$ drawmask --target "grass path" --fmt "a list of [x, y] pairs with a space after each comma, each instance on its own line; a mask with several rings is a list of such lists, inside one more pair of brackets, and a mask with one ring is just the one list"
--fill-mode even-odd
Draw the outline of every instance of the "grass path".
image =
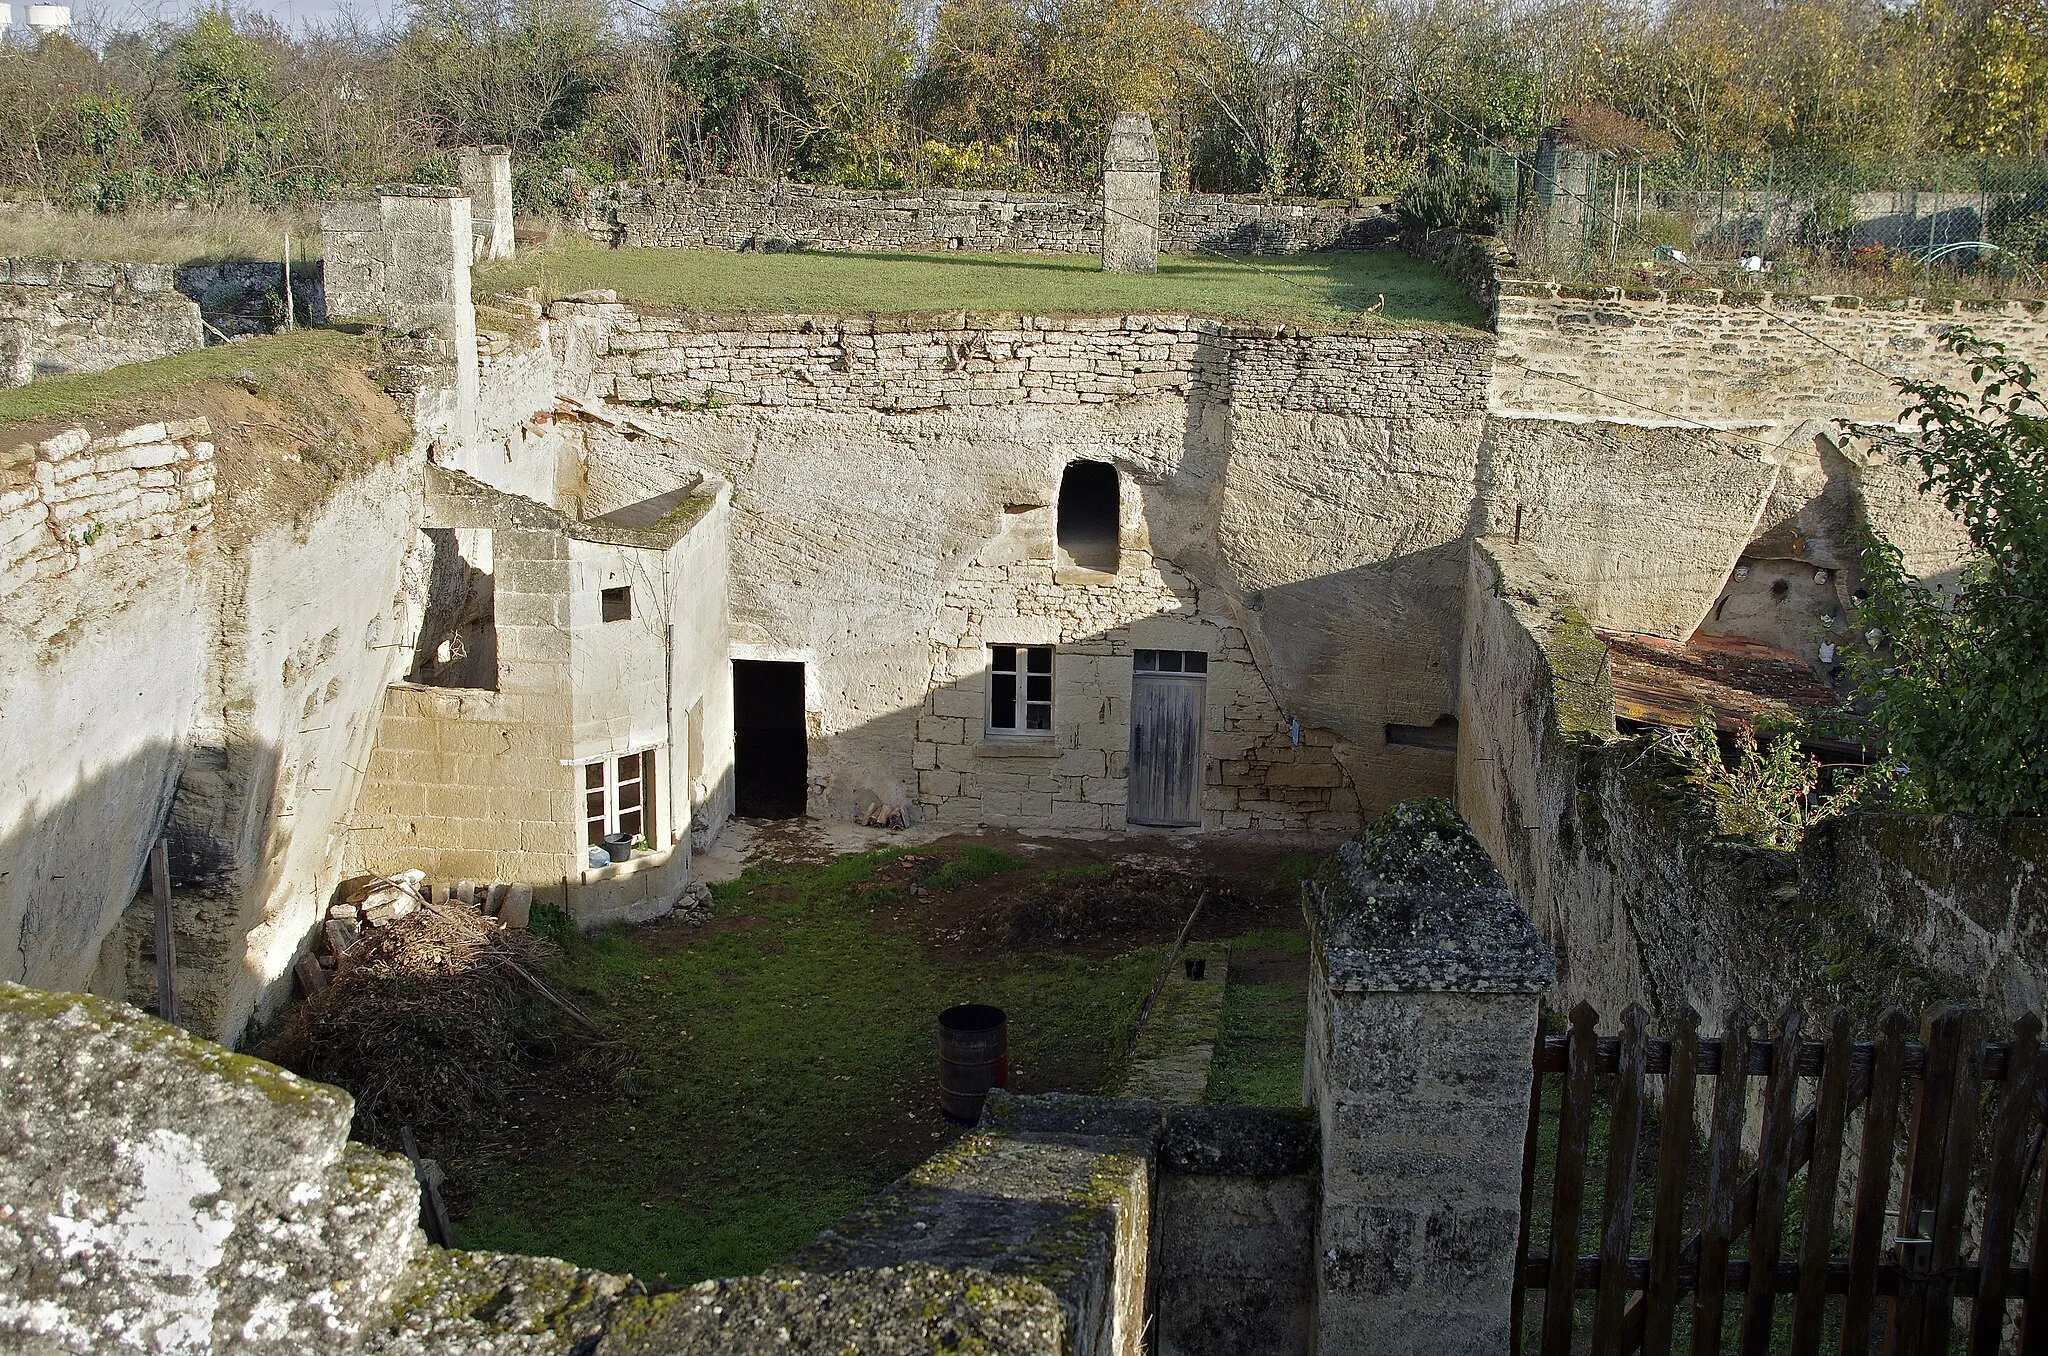
[[761, 254], [645, 248], [610, 249], [574, 240], [477, 270], [478, 294], [536, 285], [549, 297], [596, 289], [614, 289], [622, 300], [660, 309], [716, 314], [835, 313], [899, 315], [955, 311], [1098, 315], [1173, 314], [1327, 327], [1406, 324], [1477, 328], [1485, 322], [1475, 303], [1440, 270], [1401, 251], [1336, 252], [1275, 257], [1163, 256], [1155, 276], [1104, 274], [1093, 256], [824, 252]]

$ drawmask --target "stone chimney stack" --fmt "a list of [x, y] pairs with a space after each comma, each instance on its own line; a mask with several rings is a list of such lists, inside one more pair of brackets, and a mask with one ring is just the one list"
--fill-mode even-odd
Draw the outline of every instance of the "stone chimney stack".
[[1142, 112], [1119, 112], [1113, 123], [1104, 162], [1102, 267], [1107, 272], [1150, 274], [1156, 272], [1160, 223], [1160, 165], [1155, 134], [1150, 116]]

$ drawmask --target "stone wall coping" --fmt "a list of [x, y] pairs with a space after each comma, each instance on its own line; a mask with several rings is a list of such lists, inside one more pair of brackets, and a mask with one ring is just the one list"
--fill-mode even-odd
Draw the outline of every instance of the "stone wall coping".
[[1542, 993], [1555, 984], [1556, 960], [1479, 842], [1447, 800], [1416, 800], [1397, 805], [1342, 847], [1320, 878], [1306, 882], [1304, 905], [1315, 942], [1314, 959], [1328, 988], [1336, 992]]
[[1667, 288], [1581, 285], [1546, 279], [1502, 277], [1498, 283], [1501, 300], [1515, 299], [1794, 309], [1817, 313], [1862, 310], [1948, 316], [1988, 315], [2039, 319], [2048, 311], [2048, 301], [2030, 299], [2001, 301], [1986, 299], [1945, 300], [1925, 297], [1869, 298], [1846, 294], [1800, 294], [1708, 287]]
[[824, 337], [1006, 332], [1068, 334], [1123, 332], [1137, 334], [1154, 333], [1223, 338], [1269, 340], [1338, 338], [1371, 340], [1408, 347], [1433, 342], [1456, 341], [1491, 344], [1494, 337], [1477, 329], [1386, 328], [1382, 326], [1327, 328], [1225, 321], [1181, 314], [1055, 315], [1003, 312], [937, 312], [897, 315], [813, 313], [766, 314], [701, 312], [666, 313], [592, 294], [580, 294], [551, 303], [549, 315], [558, 318], [587, 314], [614, 322], [616, 333], [672, 333], [682, 336], [739, 333], [798, 334]]
[[[856, 200], [867, 199], [893, 206], [918, 206], [929, 200], [951, 203], [1092, 204], [1099, 200], [1099, 190], [1022, 192], [990, 189], [956, 189], [937, 187], [912, 190], [866, 190], [764, 177], [707, 175], [697, 178], [616, 181], [603, 187], [608, 191], [648, 193], [677, 188], [699, 191], [733, 188], [749, 190], [787, 190], [801, 195]], [[1207, 202], [1240, 206], [1269, 206], [1333, 211], [1348, 210], [1365, 215], [1378, 215], [1395, 201], [1392, 197], [1322, 198], [1301, 195], [1213, 194], [1168, 191], [1161, 194], [1163, 200], [1196, 205]]]

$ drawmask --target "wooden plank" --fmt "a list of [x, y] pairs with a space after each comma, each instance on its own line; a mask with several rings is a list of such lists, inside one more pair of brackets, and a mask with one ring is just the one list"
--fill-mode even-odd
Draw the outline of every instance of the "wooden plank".
[[[1774, 1294], [1793, 1295], [1802, 1282], [1799, 1260], [1782, 1257], [1770, 1275]], [[1601, 1260], [1593, 1254], [1580, 1257], [1575, 1276], [1575, 1290], [1582, 1292], [1598, 1290]], [[1825, 1291], [1829, 1296], [1845, 1295], [1849, 1281], [1849, 1261], [1831, 1258], [1826, 1274]], [[1547, 1254], [1535, 1254], [1526, 1263], [1525, 1273], [1530, 1287], [1542, 1290], [1547, 1283], [1551, 1264]], [[1900, 1271], [1896, 1264], [1887, 1260], [1878, 1267], [1874, 1293], [1883, 1298], [1896, 1293]], [[1747, 1291], [1750, 1275], [1748, 1259], [1731, 1256], [1726, 1272], [1730, 1288]], [[1978, 1269], [1964, 1265], [1956, 1272], [1957, 1297], [1974, 1300], [1977, 1289]], [[1651, 1264], [1648, 1257], [1630, 1257], [1627, 1266], [1632, 1287], [1647, 1287]], [[2025, 1289], [2032, 1273], [2024, 1263], [2008, 1267], [2008, 1291]], [[1696, 1289], [1697, 1272], [1681, 1268], [1679, 1283], [1682, 1294]]]
[[1976, 1296], [1974, 1300], [1968, 1350], [1971, 1356], [1996, 1356], [2005, 1326], [2007, 1273], [2033, 1130], [2041, 1120], [2039, 1101], [2044, 1075], [2038, 1050], [2041, 1022], [2037, 1015], [2028, 1014], [2017, 1024], [2010, 1048], [2013, 1072], [2004, 1085], [1991, 1130], [1991, 1156], [1986, 1182]]
[[[2030, 1239], [2028, 1281], [2023, 1285], [2011, 1280], [2012, 1287], [2022, 1294], [2019, 1348], [2020, 1356], [2048, 1356], [2048, 1164], [2033, 1169], [2038, 1180], [2034, 1224]], [[2035, 1156], [2030, 1146], [2029, 1159]]]
[[1822, 1066], [1814, 1104], [1814, 1145], [1807, 1176], [1805, 1206], [1801, 1227], [1800, 1280], [1794, 1304], [1790, 1335], [1790, 1356], [1818, 1356], [1827, 1295], [1827, 1283], [1841, 1154], [1846, 1126], [1852, 1041], [1848, 1010], [1838, 1007], [1830, 1016]]
[[[1984, 1046], [1980, 1075], [1983, 1081], [2000, 1081], [2007, 1076], [2007, 1047], [1999, 1043]], [[1595, 1074], [1613, 1074], [1618, 1067], [1618, 1037], [1599, 1037], [1596, 1046]], [[1566, 1064], [1566, 1037], [1547, 1037], [1540, 1069], [1546, 1073], [1563, 1072]], [[1702, 1075], [1717, 1075], [1720, 1069], [1721, 1047], [1718, 1038], [1701, 1040], [1695, 1070]], [[1669, 1039], [1653, 1036], [1648, 1041], [1648, 1074], [1663, 1075], [1669, 1071]], [[1803, 1042], [1799, 1057], [1800, 1071], [1803, 1077], [1818, 1077], [1822, 1067], [1823, 1043], [1817, 1040]], [[1766, 1076], [1770, 1071], [1770, 1043], [1756, 1040], [1749, 1050], [1751, 1076]], [[1924, 1046], [1908, 1041], [1903, 1068], [1909, 1082], [1918, 1078], [1924, 1069]], [[1852, 1046], [1852, 1074], [1867, 1074], [1873, 1054], [1874, 1043], [1858, 1042]]]
[[1696, 1089], [1697, 1015], [1689, 1006], [1681, 1010], [1678, 1028], [1672, 1036], [1661, 1118], [1658, 1176], [1653, 1212], [1653, 1227], [1645, 1296], [1639, 1307], [1642, 1313], [1641, 1349], [1649, 1356], [1670, 1356], [1678, 1296], [1681, 1241], [1684, 1235], [1687, 1176], [1693, 1132], [1693, 1109]]
[[1638, 1004], [1631, 1003], [1622, 1014], [1618, 1069], [1610, 1122], [1608, 1171], [1606, 1177], [1599, 1281], [1590, 1346], [1591, 1356], [1619, 1356], [1624, 1307], [1630, 1287], [1628, 1272], [1635, 1192], [1636, 1165], [1644, 1096], [1648, 1012]]
[[1883, 1252], [1883, 1235], [1897, 1127], [1900, 1086], [1909, 1020], [1903, 1012], [1892, 1008], [1883, 1018], [1880, 1039], [1876, 1042], [1860, 1146], [1857, 1193], [1851, 1216], [1851, 1249], [1840, 1346], [1841, 1356], [1868, 1356], [1878, 1274]]
[[428, 1170], [418, 1151], [411, 1126], [401, 1126], [401, 1148], [412, 1165], [421, 1193], [421, 1224], [431, 1243], [444, 1248], [453, 1248], [452, 1230], [448, 1214], [439, 1190], [439, 1179]]
[[1524, 1139], [1520, 1196], [1520, 1219], [1516, 1249], [1517, 1265], [1511, 1295], [1511, 1356], [1523, 1356], [1525, 1345], [1524, 1329], [1528, 1283], [1526, 1278], [1532, 1220], [1534, 1188], [1540, 1142], [1543, 1084], [1542, 1057], [1546, 1042], [1543, 1030], [1544, 1012], [1539, 1005], [1536, 1029], [1530, 1100]]
[[1957, 1013], [1956, 1064], [1937, 1195], [1935, 1200], [1931, 1273], [1927, 1284], [1920, 1351], [1946, 1354], [1954, 1319], [1957, 1268], [1966, 1239], [1966, 1213], [1969, 1200], [1981, 1102], [1979, 1013], [1968, 1007]]
[[1551, 1217], [1551, 1277], [1546, 1289], [1541, 1348], [1543, 1356], [1570, 1356], [1573, 1325], [1573, 1290], [1592, 1103], [1596, 1011], [1583, 1000], [1570, 1012], [1571, 1038], [1568, 1067], [1561, 1109]]
[[1748, 1254], [1750, 1273], [1740, 1331], [1740, 1348], [1744, 1356], [1769, 1356], [1776, 1303], [1771, 1281], [1781, 1252], [1794, 1123], [1797, 1118], [1798, 1056], [1803, 1018], [1797, 1008], [1788, 1008], [1782, 1015], [1772, 1045], [1772, 1069], [1766, 1088], [1757, 1164], [1758, 1205], [1750, 1230]]
[[[1720, 1349], [1729, 1255], [1735, 1227], [1735, 1180], [1746, 1113], [1748, 1062], [1724, 1059], [1716, 1082], [1711, 1137], [1708, 1150], [1706, 1195], [1702, 1209], [1698, 1277], [1692, 1308], [1693, 1327], [1691, 1349], [1693, 1356], [1714, 1356]], [[1749, 1026], [1747, 1015], [1738, 1008], [1730, 1017], [1724, 1044], [1739, 1049], [1747, 1041]]]
[[[1931, 1253], [1931, 1236], [1944, 1168], [1951, 1106], [1961, 1065], [1961, 1008], [1950, 1003], [1930, 1013], [1924, 1022], [1923, 1043], [1927, 1049], [1926, 1069], [1918, 1081], [1908, 1131], [1908, 1147], [1896, 1225], [1897, 1251], [1905, 1272], [1901, 1289], [1890, 1306], [1886, 1349], [1890, 1356], [1918, 1356], [1928, 1307], [1926, 1259]], [[1908, 1239], [1930, 1240], [1917, 1249]]]
[[150, 849], [149, 866], [153, 898], [158, 1012], [162, 1019], [173, 1024], [180, 1023], [174, 935], [166, 840], [160, 837]]

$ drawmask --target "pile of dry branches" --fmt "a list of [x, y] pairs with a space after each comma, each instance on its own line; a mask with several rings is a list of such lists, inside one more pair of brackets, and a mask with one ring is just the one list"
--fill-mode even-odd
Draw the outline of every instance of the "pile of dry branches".
[[353, 1136], [378, 1145], [396, 1146], [402, 1125], [427, 1133], [460, 1125], [498, 1109], [518, 1068], [522, 1014], [547, 994], [537, 977], [554, 951], [553, 945], [466, 908], [428, 904], [393, 923], [367, 932], [341, 956], [332, 982], [301, 1005], [274, 1052], [279, 1061], [304, 1076], [342, 1086], [358, 1100]]

